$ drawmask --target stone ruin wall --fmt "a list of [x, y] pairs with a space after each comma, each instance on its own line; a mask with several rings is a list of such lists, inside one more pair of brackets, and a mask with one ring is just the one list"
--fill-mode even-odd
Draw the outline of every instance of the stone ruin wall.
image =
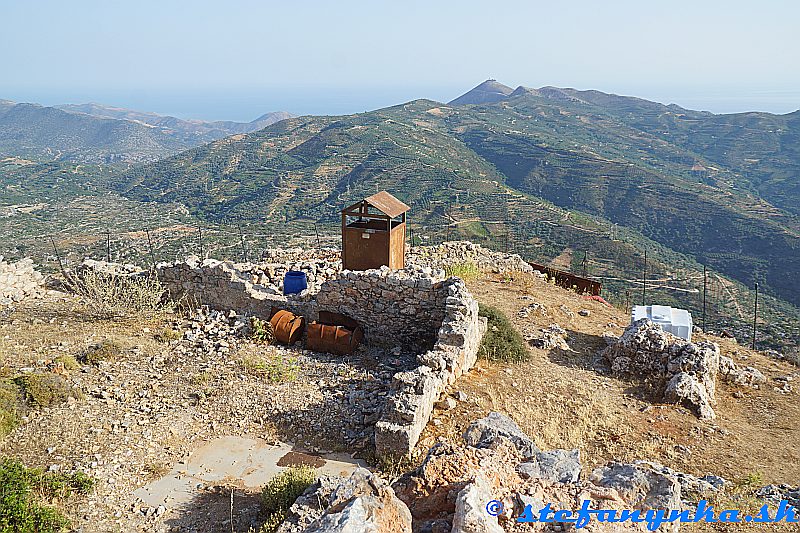
[[29, 258], [25, 258], [15, 262], [11, 263], [4, 261], [2, 256], [0, 256], [0, 305], [6, 306], [21, 301], [27, 297], [38, 295], [42, 290], [42, 286], [44, 282], [44, 276], [35, 269], [33, 260]]
[[459, 278], [443, 279], [443, 272], [419, 266], [393, 271], [387, 268], [364, 271], [341, 271], [338, 276], [321, 284], [316, 295], [309, 290], [286, 297], [271, 287], [252, 282], [247, 266], [211, 260], [190, 259], [185, 262], [159, 265], [157, 275], [174, 299], [182, 298], [222, 310], [234, 309], [239, 312], [267, 318], [273, 306], [303, 315], [309, 321], [317, 318], [320, 310], [340, 312], [359, 322], [365, 330], [365, 342], [381, 345], [420, 346], [417, 368], [395, 374], [382, 415], [375, 428], [375, 444], [378, 456], [395, 457], [410, 454], [431, 417], [435, 403], [458, 378], [474, 366], [482, 337], [486, 329], [486, 319], [478, 316], [478, 305]]
[[184, 300], [222, 310], [233, 310], [266, 319], [270, 316], [272, 306], [302, 315], [309, 321], [318, 319], [319, 311], [332, 311], [342, 313], [356, 320], [364, 329], [367, 342], [383, 345], [423, 346], [429, 349], [435, 342], [438, 328], [445, 316], [445, 301], [448, 296], [442, 273], [425, 267], [412, 267], [393, 271], [387, 268], [365, 271], [340, 271], [337, 276], [299, 294], [284, 296], [272, 285], [263, 285], [249, 280], [259, 277], [251, 274], [254, 267], [209, 259], [202, 262], [190, 257], [186, 262], [162, 264], [157, 267], [158, 278], [175, 300]]
[[382, 457], [398, 457], [407, 456], [412, 452], [431, 416], [435, 404], [443, 393], [464, 373], [470, 370], [476, 362], [479, 346], [487, 327], [486, 318], [478, 316], [478, 303], [467, 290], [463, 281], [457, 278], [451, 278], [443, 284], [447, 293], [444, 310], [445, 315], [437, 334], [436, 342], [433, 348], [417, 357], [420, 366], [411, 371], [399, 372], [394, 375], [389, 397], [381, 418], [376, 424], [375, 433], [376, 452]]

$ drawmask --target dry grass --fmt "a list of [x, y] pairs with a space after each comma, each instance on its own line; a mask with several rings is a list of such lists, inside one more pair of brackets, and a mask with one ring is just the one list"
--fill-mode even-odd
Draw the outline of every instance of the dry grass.
[[150, 318], [160, 316], [173, 310], [174, 304], [163, 298], [166, 290], [155, 275], [131, 276], [111, 276], [91, 270], [87, 270], [77, 277], [70, 277], [68, 284], [72, 292], [81, 297], [95, 316], [108, 319], [126, 317], [138, 316]]
[[[523, 335], [556, 323], [568, 331], [569, 352], [531, 348], [531, 361], [512, 365], [481, 360], [476, 370], [461, 378], [456, 386], [471, 398], [449, 411], [434, 413], [442, 425], [429, 425], [422, 435], [421, 447], [432, 445], [440, 435], [457, 441], [470, 422], [494, 410], [506, 412], [544, 449], [579, 447], [586, 472], [611, 460], [649, 459], [695, 475], [712, 473], [736, 480], [749, 473], [761, 472], [764, 483], [796, 483], [800, 476], [800, 429], [793, 421], [800, 418], [797, 390], [784, 395], [773, 390], [774, 378], [798, 371], [787, 362], [776, 361], [740, 346], [729, 339], [710, 338], [721, 346], [722, 352], [733, 357], [738, 364], [757, 366], [771, 381], [759, 391], [718, 385], [717, 419], [713, 423], [701, 422], [684, 408], [659, 404], [644, 384], [623, 381], [606, 374], [596, 356], [605, 345], [602, 335], [607, 331], [620, 335], [629, 319], [623, 312], [523, 274], [515, 274], [510, 282], [495, 276], [467, 283], [479, 302], [500, 308]], [[528, 318], [518, 318], [517, 311], [533, 301], [545, 305], [546, 314], [531, 313]], [[577, 314], [582, 308], [592, 312], [588, 318]], [[740, 390], [742, 398], [732, 396]]]

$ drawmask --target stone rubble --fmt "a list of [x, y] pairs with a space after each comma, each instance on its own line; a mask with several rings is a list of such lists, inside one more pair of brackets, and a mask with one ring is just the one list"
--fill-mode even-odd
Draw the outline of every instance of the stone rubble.
[[567, 331], [557, 324], [552, 324], [546, 328], [541, 328], [538, 332], [526, 334], [524, 338], [531, 346], [545, 350], [558, 349], [565, 351], [571, 350], [567, 341]]
[[2, 256], [0, 256], [0, 306], [7, 306], [20, 301], [28, 297], [34, 297], [39, 296], [42, 292], [45, 279], [43, 275], [35, 269], [33, 260], [29, 258], [25, 258], [15, 262], [11, 263], [4, 261]]
[[701, 419], [713, 419], [715, 415], [712, 405], [716, 403], [716, 379], [720, 369], [720, 350], [718, 345], [709, 342], [691, 343], [663, 331], [661, 326], [647, 319], [642, 319], [631, 324], [619, 339], [604, 350], [601, 354], [610, 362], [612, 371], [616, 375], [631, 376], [635, 375], [661, 384], [665, 401], [673, 403], [686, 403], [694, 409]]
[[[582, 481], [580, 477], [581, 467], [579, 450], [560, 450], [540, 451], [529, 437], [507, 416], [493, 411], [485, 418], [474, 421], [464, 435], [464, 445], [443, 441], [433, 446], [419, 467], [403, 476], [393, 485], [398, 497], [407, 504], [414, 518], [415, 530], [461, 533], [515, 531], [560, 531], [561, 524], [521, 523], [515, 521], [529, 504], [535, 512], [551, 502], [553, 509], [578, 509], [584, 499], [592, 500], [594, 508], [633, 509], [689, 509], [692, 505], [690, 498], [697, 494], [711, 497], [726, 484], [725, 480], [711, 475], [700, 478], [676, 471], [653, 462], [613, 463], [595, 469]], [[595, 521], [586, 530], [595, 532], [646, 531], [644, 524], [602, 524]], [[496, 518], [485, 511], [489, 500], [499, 500], [503, 510]], [[677, 532], [680, 524], [665, 524], [658, 530], [662, 532]]]
[[480, 269], [496, 273], [527, 272], [532, 273], [534, 269], [517, 254], [508, 254], [501, 252], [496, 252], [469, 241], [450, 241], [437, 245], [411, 248], [406, 255], [406, 264], [441, 268], [445, 268], [466, 263], [472, 263]]

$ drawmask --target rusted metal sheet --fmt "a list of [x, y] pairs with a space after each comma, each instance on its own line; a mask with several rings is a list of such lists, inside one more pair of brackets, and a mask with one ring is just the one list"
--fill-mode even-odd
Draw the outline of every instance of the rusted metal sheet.
[[296, 315], [286, 310], [274, 309], [270, 320], [276, 340], [282, 343], [291, 345], [300, 340], [302, 336], [305, 326], [305, 319], [301, 316]]
[[379, 267], [383, 265], [389, 265], [390, 233], [384, 229], [386, 223], [381, 221], [369, 221], [361, 223], [353, 223], [343, 228], [343, 268], [350, 270], [365, 270]]
[[309, 324], [306, 342], [306, 348], [315, 351], [332, 353], [340, 355], [350, 355], [363, 340], [363, 330], [356, 321], [340, 313], [320, 311], [319, 316], [319, 321], [315, 321]]
[[387, 215], [391, 218], [394, 218], [410, 210], [410, 207], [386, 191], [381, 191], [363, 200]]
[[574, 274], [536, 263], [528, 262], [533, 268], [545, 274], [551, 279], [555, 280], [556, 285], [584, 294], [588, 294], [594, 296], [600, 296], [602, 289], [602, 283], [575, 275]]

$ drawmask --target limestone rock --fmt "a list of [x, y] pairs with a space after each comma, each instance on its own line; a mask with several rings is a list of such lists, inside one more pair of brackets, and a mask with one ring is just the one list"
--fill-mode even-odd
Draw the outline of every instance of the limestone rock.
[[665, 401], [672, 403], [684, 403], [693, 408], [701, 419], [708, 420], [715, 418], [715, 413], [712, 406], [712, 401], [706, 389], [695, 377], [684, 371], [673, 376], [666, 386], [664, 396]]
[[305, 528], [304, 533], [381, 533], [386, 532], [411, 533], [411, 514], [407, 506], [396, 497], [392, 488], [376, 475], [360, 467], [334, 489], [330, 496], [324, 514]]
[[625, 376], [638, 376], [663, 384], [664, 401], [688, 404], [702, 419], [710, 419], [715, 417], [713, 406], [716, 402], [716, 380], [718, 374], [728, 375], [735, 366], [729, 358], [721, 356], [718, 344], [707, 342], [691, 343], [663, 331], [661, 326], [647, 319], [642, 319], [630, 325], [619, 339], [604, 350], [602, 355], [609, 361], [613, 374]]
[[615, 489], [622, 499], [635, 508], [642, 509], [681, 509], [681, 489], [678, 481], [646, 463], [635, 464], [612, 463], [606, 466], [595, 469], [590, 476], [590, 482], [598, 486]]
[[579, 449], [567, 450], [556, 450], [539, 452], [533, 457], [517, 466], [517, 472], [524, 478], [534, 478], [556, 483], [577, 483], [581, 471], [580, 454]]
[[510, 417], [498, 412], [490, 412], [487, 417], [473, 422], [465, 432], [464, 439], [467, 445], [479, 448], [494, 448], [502, 437], [511, 441], [523, 457], [528, 458], [532, 457], [540, 451], [535, 444], [519, 427]]
[[486, 509], [487, 503], [493, 499], [491, 488], [482, 475], [477, 475], [475, 479], [460, 491], [456, 499], [453, 521], [452, 533], [503, 533], [503, 528], [499, 525], [497, 517], [490, 515]]

